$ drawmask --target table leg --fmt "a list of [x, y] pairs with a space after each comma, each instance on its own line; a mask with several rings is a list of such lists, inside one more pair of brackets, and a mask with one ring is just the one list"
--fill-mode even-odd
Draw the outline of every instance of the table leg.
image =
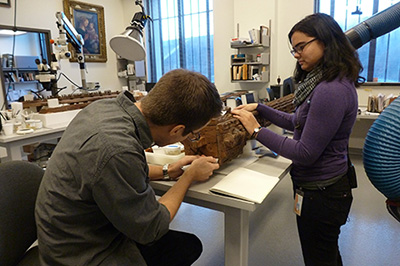
[[22, 160], [21, 149], [21, 147], [17, 145], [11, 145], [6, 147], [7, 156], [2, 158], [1, 161], [3, 162], [15, 160]]
[[249, 211], [242, 210], [234, 208], [226, 207], [224, 211], [225, 217], [225, 265], [234, 266], [247, 266], [248, 264], [249, 233]]

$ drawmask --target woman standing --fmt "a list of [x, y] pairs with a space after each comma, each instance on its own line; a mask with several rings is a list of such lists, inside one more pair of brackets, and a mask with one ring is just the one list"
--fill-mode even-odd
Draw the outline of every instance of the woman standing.
[[[267, 147], [279, 154], [292, 160], [293, 164], [291, 171], [295, 197], [295, 212], [297, 216], [297, 224], [305, 265], [342, 265], [338, 244], [340, 228], [346, 222], [352, 201], [351, 185], [347, 174], [348, 168], [348, 144], [351, 131], [356, 119], [358, 106], [356, 89], [360, 84], [359, 72], [363, 69], [356, 52], [335, 20], [328, 15], [319, 13], [308, 16], [296, 24], [291, 30], [288, 36], [293, 49], [290, 51], [297, 60], [294, 78], [300, 84], [295, 92], [295, 101], [296, 109], [294, 114], [288, 114], [261, 104], [250, 104], [237, 107], [232, 112], [242, 123], [250, 134]], [[261, 128], [251, 111], [256, 111], [263, 117], [280, 127], [294, 132], [293, 139], [275, 133], [266, 128]]]

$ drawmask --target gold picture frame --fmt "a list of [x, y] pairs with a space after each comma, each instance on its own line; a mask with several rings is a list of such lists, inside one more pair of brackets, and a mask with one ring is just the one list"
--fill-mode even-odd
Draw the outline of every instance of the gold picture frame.
[[0, 0], [0, 7], [11, 7], [10, 0]]
[[[76, 1], [63, 0], [64, 10], [65, 14], [77, 31], [83, 38], [85, 40], [83, 52], [85, 56], [85, 62], [107, 62], [106, 38], [105, 33], [104, 10], [103, 6]], [[77, 62], [77, 55], [75, 50], [70, 43], [69, 48], [71, 55], [70, 61]]]

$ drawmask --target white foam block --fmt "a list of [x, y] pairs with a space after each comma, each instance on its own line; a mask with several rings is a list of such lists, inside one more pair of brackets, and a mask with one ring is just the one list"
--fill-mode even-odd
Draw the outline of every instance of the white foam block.
[[169, 155], [158, 153], [145, 152], [147, 162], [151, 164], [162, 165], [169, 163], [173, 163], [184, 157], [186, 155], [183, 153], [178, 154], [180, 155]]
[[76, 109], [78, 110], [73, 110], [61, 112], [42, 114], [35, 114], [33, 115], [33, 119], [38, 119], [42, 121], [44, 127], [49, 128], [51, 128], [61, 126], [68, 126], [68, 125], [72, 120], [81, 110], [82, 109]]

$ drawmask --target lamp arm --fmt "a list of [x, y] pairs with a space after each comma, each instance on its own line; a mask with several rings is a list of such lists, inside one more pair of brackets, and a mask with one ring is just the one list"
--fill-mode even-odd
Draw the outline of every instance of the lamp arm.
[[398, 3], [378, 13], [345, 32], [346, 35], [351, 43], [355, 49], [359, 48], [370, 41], [370, 40], [375, 39], [399, 27], [400, 27], [400, 3]]
[[142, 3], [142, 0], [135, 0], [135, 4], [140, 6], [141, 8], [143, 13], [146, 13], [144, 11], [144, 7]]

